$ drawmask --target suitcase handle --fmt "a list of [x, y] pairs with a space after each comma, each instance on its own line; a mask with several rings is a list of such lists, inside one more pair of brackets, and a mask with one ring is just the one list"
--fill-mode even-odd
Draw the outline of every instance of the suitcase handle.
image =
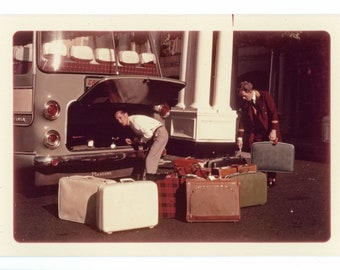
[[276, 140], [270, 140], [271, 143], [272, 141], [272, 145], [277, 145], [278, 141], [278, 138], [274, 139]]
[[121, 178], [120, 181], [122, 183], [135, 182], [135, 180], [131, 178]]
[[231, 177], [241, 174], [238, 172], [224, 176], [224, 179], [233, 178]]
[[258, 173], [255, 171], [249, 171], [247, 172], [241, 172], [243, 173], [238, 172], [224, 176], [223, 179], [226, 179], [231, 178], [238, 175], [243, 174], [249, 174]]

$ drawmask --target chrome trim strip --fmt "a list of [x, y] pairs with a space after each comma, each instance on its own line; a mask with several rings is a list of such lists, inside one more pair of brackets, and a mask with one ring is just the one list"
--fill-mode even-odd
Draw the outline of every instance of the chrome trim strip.
[[124, 152], [97, 153], [85, 154], [70, 155], [56, 156], [34, 156], [34, 166], [37, 170], [52, 169], [52, 168], [59, 169], [65, 167], [69, 167], [73, 165], [80, 165], [84, 166], [91, 165], [96, 165], [107, 164], [111, 162], [121, 161], [127, 159], [135, 159], [143, 155], [143, 152], [138, 151], [134, 151], [128, 152], [124, 151]]

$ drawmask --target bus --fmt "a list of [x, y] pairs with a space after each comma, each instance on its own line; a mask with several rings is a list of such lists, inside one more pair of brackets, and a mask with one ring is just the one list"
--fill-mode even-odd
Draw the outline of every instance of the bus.
[[162, 76], [154, 33], [141, 31], [18, 31], [13, 36], [13, 63], [14, 169], [15, 177], [21, 179], [32, 177], [36, 186], [56, 185], [60, 177], [73, 174], [82, 175], [89, 175], [106, 178], [118, 178], [132, 175], [138, 179], [142, 176], [144, 163], [144, 149], [125, 145], [125, 138], [131, 135], [131, 131], [119, 125], [114, 119], [114, 112], [123, 107], [131, 114], [138, 113], [153, 115], [164, 108], [174, 106], [177, 102], [178, 93], [185, 85], [184, 81]]

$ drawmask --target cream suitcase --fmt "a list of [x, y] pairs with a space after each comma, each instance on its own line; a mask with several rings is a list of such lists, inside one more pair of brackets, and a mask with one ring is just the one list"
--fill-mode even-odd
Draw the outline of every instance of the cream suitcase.
[[101, 185], [98, 191], [97, 202], [97, 226], [100, 231], [111, 234], [112, 232], [150, 227], [151, 228], [157, 225], [159, 220], [158, 207], [158, 189], [156, 183], [152, 181], [134, 181], [132, 180], [127, 182], [118, 182], [112, 185]]
[[74, 176], [63, 177], [59, 179], [58, 200], [58, 215], [60, 219], [81, 223], [87, 224], [96, 225], [96, 197], [99, 186], [112, 184], [117, 183], [113, 180], [100, 178], [89, 176], [84, 176], [76, 175]]

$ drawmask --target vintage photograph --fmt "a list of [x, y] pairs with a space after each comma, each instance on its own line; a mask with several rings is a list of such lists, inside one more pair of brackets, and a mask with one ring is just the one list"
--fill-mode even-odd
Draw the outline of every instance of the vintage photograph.
[[[192, 16], [192, 21], [180, 15], [162, 19], [160, 25], [151, 27], [151, 18], [144, 27], [132, 28], [117, 24], [101, 24], [103, 18], [94, 18], [98, 27], [38, 27], [36, 22], [30, 29], [20, 24], [9, 33], [11, 50], [10, 63], [13, 107], [11, 107], [13, 148], [11, 155], [13, 166], [11, 237], [17, 247], [51, 245], [62, 247], [84, 244], [78, 252], [71, 248], [70, 255], [89, 254], [85, 246], [111, 245], [119, 251], [106, 250], [105, 255], [126, 254], [123, 246], [128, 245], [130, 255], [156, 255], [162, 253], [187, 256], [204, 254], [202, 249], [181, 249], [186, 246], [267, 244], [263, 249], [264, 254], [277, 254], [272, 245], [301, 245], [300, 253], [305, 255], [311, 243], [327, 247], [334, 238], [331, 165], [331, 102], [332, 48], [336, 42], [330, 23], [317, 27], [306, 26], [306, 21], [322, 21], [322, 16], [269, 16], [230, 15]], [[151, 250], [137, 248], [143, 244], [162, 247]], [[224, 255], [226, 250], [216, 249], [205, 254]], [[291, 249], [284, 248], [281, 254], [296, 255]], [[175, 20], [176, 28], [161, 27]], [[197, 22], [204, 22], [205, 27], [197, 28]], [[235, 255], [245, 255], [235, 248]], [[90, 249], [98, 256], [97, 249]]]

